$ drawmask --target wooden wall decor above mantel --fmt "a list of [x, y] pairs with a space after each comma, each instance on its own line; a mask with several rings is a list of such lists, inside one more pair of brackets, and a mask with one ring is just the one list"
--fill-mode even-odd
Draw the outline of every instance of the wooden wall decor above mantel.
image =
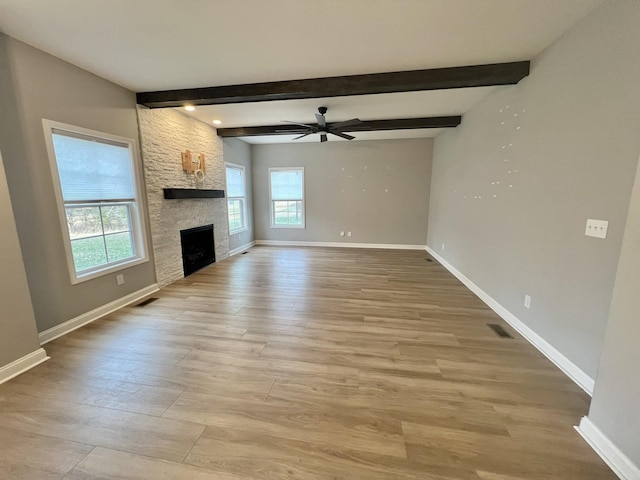
[[205, 155], [202, 153], [198, 154], [196, 159], [194, 160], [192, 154], [190, 150], [185, 150], [182, 154], [182, 167], [184, 172], [189, 173], [197, 174], [199, 172], [206, 173], [205, 160]]

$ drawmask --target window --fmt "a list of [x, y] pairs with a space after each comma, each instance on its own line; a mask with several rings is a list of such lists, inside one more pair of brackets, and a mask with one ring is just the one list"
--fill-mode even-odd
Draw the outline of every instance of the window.
[[227, 163], [226, 168], [228, 214], [229, 230], [231, 234], [246, 230], [246, 210], [245, 206], [246, 200], [246, 191], [245, 168], [244, 166]]
[[71, 279], [74, 284], [112, 272], [147, 260], [144, 234], [139, 201], [139, 184], [134, 151], [134, 141], [55, 122], [44, 120], [45, 133], [58, 203]]
[[280, 228], [305, 228], [304, 207], [304, 168], [269, 168], [270, 193], [271, 213], [271, 227]]

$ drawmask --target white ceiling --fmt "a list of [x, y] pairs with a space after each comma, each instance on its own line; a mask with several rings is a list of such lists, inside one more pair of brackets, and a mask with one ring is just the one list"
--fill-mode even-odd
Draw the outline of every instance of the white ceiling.
[[[147, 91], [406, 70], [505, 62], [532, 59], [603, 0], [177, 0], [0, 0], [0, 30], [16, 38], [134, 91]], [[462, 114], [492, 89], [484, 88], [427, 92], [200, 107], [193, 115], [208, 123], [214, 118], [222, 119], [223, 127], [280, 124], [282, 119], [312, 123], [318, 106], [327, 105], [329, 122], [357, 117], [366, 120]], [[386, 138], [397, 133], [379, 132], [373, 137]], [[283, 141], [287, 137], [275, 137], [267, 140]], [[425, 136], [416, 130], [412, 135]]]

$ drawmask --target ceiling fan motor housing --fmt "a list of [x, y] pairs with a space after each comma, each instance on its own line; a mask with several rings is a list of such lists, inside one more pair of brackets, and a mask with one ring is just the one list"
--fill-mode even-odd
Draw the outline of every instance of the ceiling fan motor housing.
[[347, 121], [335, 123], [331, 125], [327, 124], [325, 117], [328, 107], [322, 106], [318, 108], [319, 114], [315, 114], [317, 124], [315, 125], [302, 124], [297, 122], [289, 122], [308, 129], [307, 133], [304, 133], [292, 140], [297, 140], [303, 138], [311, 134], [320, 134], [320, 142], [327, 142], [327, 134], [332, 134], [348, 140], [352, 140], [356, 138], [341, 131], [343, 127], [356, 125], [362, 123], [359, 119], [355, 118]]

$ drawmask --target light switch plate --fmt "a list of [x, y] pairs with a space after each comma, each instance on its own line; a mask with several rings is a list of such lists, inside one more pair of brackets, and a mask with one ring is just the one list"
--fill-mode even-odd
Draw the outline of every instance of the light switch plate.
[[124, 275], [123, 274], [119, 274], [117, 275], [116, 276], [116, 281], [117, 285], [121, 285], [125, 283], [124, 279]]
[[592, 219], [588, 219], [586, 225], [585, 235], [598, 238], [605, 239], [607, 235], [608, 225], [608, 221]]

